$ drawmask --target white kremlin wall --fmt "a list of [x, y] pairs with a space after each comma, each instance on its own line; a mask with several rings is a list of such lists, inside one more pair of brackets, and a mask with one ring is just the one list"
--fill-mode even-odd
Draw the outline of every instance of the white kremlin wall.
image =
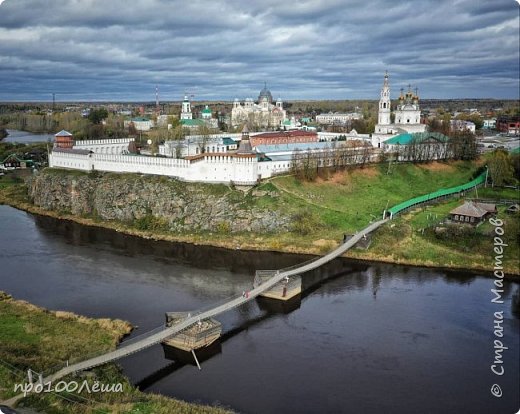
[[179, 159], [141, 156], [137, 155], [118, 155], [99, 153], [84, 153], [83, 151], [73, 150], [54, 149], [49, 157], [49, 166], [56, 168], [67, 168], [85, 171], [100, 171], [124, 173], [134, 173], [160, 175], [174, 177], [184, 181], [193, 182], [220, 183], [231, 183], [239, 185], [253, 185], [257, 183], [258, 178], [258, 163], [256, 157], [246, 157], [209, 154], [205, 154], [193, 159]]
[[220, 183], [232, 183], [240, 185], [255, 185], [259, 179], [258, 170], [258, 162], [255, 154], [215, 153], [207, 153], [183, 159], [157, 157], [128, 154], [128, 146], [134, 139], [126, 138], [124, 139], [114, 139], [79, 141], [75, 142], [72, 149], [62, 148], [54, 148], [49, 157], [49, 167], [75, 169], [85, 171], [98, 171], [163, 175], [177, 178], [184, 181], [195, 182]]

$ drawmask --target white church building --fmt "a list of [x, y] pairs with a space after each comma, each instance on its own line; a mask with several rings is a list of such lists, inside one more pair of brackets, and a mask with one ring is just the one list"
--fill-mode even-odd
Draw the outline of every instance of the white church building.
[[374, 147], [398, 134], [405, 133], [418, 133], [426, 131], [426, 125], [421, 123], [421, 113], [419, 103], [419, 97], [416, 90], [415, 95], [409, 86], [408, 90], [405, 95], [402, 88], [399, 101], [393, 113], [395, 122], [391, 122], [391, 116], [392, 112], [389, 79], [388, 73], [385, 73], [383, 86], [381, 90], [378, 111], [378, 120], [373, 137]]
[[238, 99], [235, 99], [231, 114], [231, 124], [235, 127], [247, 123], [263, 128], [274, 128], [282, 126], [282, 122], [286, 119], [286, 112], [283, 108], [283, 102], [279, 98], [273, 105], [273, 100], [271, 92], [264, 86], [259, 95], [258, 99], [258, 103], [255, 103], [252, 98], [247, 98], [242, 106]]

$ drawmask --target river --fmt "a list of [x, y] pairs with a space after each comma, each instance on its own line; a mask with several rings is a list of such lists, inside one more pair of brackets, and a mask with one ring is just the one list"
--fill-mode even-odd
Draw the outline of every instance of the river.
[[[124, 373], [144, 391], [159, 393], [188, 401], [222, 405], [246, 413], [513, 413], [519, 408], [519, 316], [512, 311], [511, 296], [520, 286], [515, 282], [505, 282], [504, 305], [492, 303], [493, 279], [477, 274], [383, 264], [362, 263], [339, 259], [304, 277], [305, 292], [300, 300], [285, 307], [265, 301], [257, 301], [218, 317], [223, 325], [224, 335], [213, 356], [203, 362], [201, 371], [191, 364], [165, 359], [162, 347], [156, 346], [119, 361]], [[28, 214], [6, 206], [0, 206], [0, 288], [16, 297], [48, 308], [67, 310], [94, 317], [123, 318], [138, 326], [134, 336], [156, 327], [164, 321], [164, 312], [194, 310], [250, 288], [255, 269], [285, 267], [310, 257], [262, 252], [246, 252], [145, 240], [110, 231]], [[499, 377], [491, 372], [494, 356], [493, 312], [504, 312], [504, 336], [500, 339], [508, 348], [503, 355], [505, 374]], [[495, 383], [502, 387], [503, 397], [491, 396], [490, 388]]]
[[36, 134], [24, 131], [7, 129], [9, 130], [6, 131], [10, 134], [0, 142], [19, 143], [29, 144], [38, 143], [44, 143], [50, 141], [54, 141], [54, 134]]

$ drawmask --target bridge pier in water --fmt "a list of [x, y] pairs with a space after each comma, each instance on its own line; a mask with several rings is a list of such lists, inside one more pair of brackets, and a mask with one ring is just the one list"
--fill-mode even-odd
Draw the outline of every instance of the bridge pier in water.
[[[163, 349], [166, 357], [177, 357], [182, 360], [185, 360], [186, 355], [194, 354], [194, 351], [201, 348], [208, 348], [220, 338], [222, 331], [222, 324], [215, 319], [209, 318], [201, 320], [180, 332], [162, 342]], [[187, 312], [166, 312], [166, 325], [171, 326], [190, 316]]]
[[[262, 297], [284, 301], [287, 301], [301, 294], [302, 290], [302, 280], [300, 275], [294, 275], [284, 279], [269, 289], [259, 295]], [[258, 270], [256, 272], [253, 287], [256, 288], [276, 275], [277, 271], [273, 270]]]

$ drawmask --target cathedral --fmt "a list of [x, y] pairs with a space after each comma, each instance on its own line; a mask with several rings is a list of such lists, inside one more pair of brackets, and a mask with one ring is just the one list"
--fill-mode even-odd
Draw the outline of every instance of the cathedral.
[[426, 125], [420, 123], [421, 115], [419, 104], [419, 98], [417, 94], [417, 89], [413, 94], [410, 85], [405, 95], [402, 88], [399, 100], [399, 102], [394, 112], [394, 123], [391, 122], [391, 104], [389, 80], [388, 73], [385, 73], [384, 81], [380, 96], [379, 107], [378, 123], [375, 128], [375, 134], [388, 134], [409, 133], [424, 132], [426, 129]]
[[247, 122], [251, 127], [270, 128], [276, 128], [280, 126], [286, 117], [286, 112], [283, 108], [283, 103], [279, 98], [273, 105], [273, 100], [271, 92], [264, 86], [259, 95], [257, 104], [251, 98], [247, 98], [243, 105], [236, 98], [233, 104], [231, 115], [231, 124], [235, 127]]

